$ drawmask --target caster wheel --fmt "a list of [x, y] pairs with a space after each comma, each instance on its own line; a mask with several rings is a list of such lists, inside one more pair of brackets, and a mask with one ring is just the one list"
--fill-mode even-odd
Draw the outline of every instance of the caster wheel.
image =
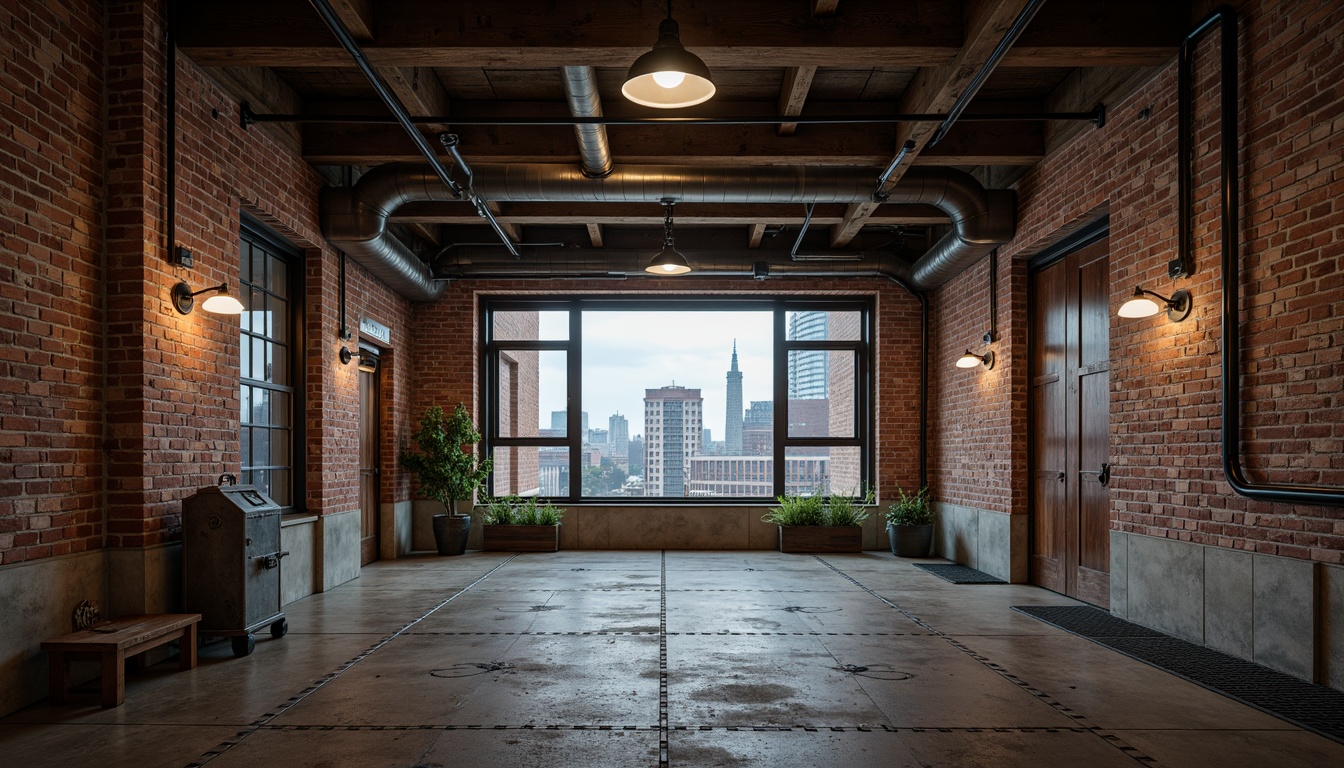
[[255, 639], [254, 635], [250, 633], [244, 636], [235, 636], [231, 638], [232, 649], [235, 657], [243, 657], [249, 655], [254, 651], [255, 645]]
[[270, 633], [273, 638], [278, 639], [284, 637], [288, 632], [289, 627], [286, 619], [281, 619], [270, 624]]

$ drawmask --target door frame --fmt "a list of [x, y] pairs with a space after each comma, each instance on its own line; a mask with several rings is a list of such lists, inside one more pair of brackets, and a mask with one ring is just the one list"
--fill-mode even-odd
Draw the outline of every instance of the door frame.
[[[373, 557], [365, 561], [364, 542], [363, 477], [363, 411], [364, 407], [362, 379], [357, 379], [359, 394], [359, 443], [357, 465], [359, 478], [360, 516], [361, 525], [360, 548], [361, 567], [382, 558], [383, 525], [381, 503], [382, 431], [382, 395], [381, 364], [382, 350], [361, 341], [358, 345], [357, 376], [371, 375], [373, 406], [373, 482], [374, 486], [372, 520]], [[374, 361], [372, 372], [365, 370], [367, 356], [371, 356]]]

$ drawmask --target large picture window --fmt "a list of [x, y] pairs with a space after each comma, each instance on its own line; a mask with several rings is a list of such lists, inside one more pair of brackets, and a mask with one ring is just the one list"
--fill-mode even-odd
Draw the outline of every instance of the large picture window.
[[240, 321], [240, 437], [241, 467], [240, 482], [255, 485], [288, 512], [302, 505], [294, 490], [302, 485], [301, 438], [302, 421], [297, 418], [301, 389], [296, 385], [302, 369], [298, 359], [301, 299], [301, 256], [295, 249], [250, 220], [245, 220], [241, 233], [240, 299], [244, 306]]
[[488, 491], [493, 495], [536, 495], [566, 500], [764, 500], [783, 494], [860, 495], [870, 474], [870, 305], [866, 300], [843, 301], [573, 298], [538, 301], [495, 299], [484, 302], [484, 438], [495, 465]]

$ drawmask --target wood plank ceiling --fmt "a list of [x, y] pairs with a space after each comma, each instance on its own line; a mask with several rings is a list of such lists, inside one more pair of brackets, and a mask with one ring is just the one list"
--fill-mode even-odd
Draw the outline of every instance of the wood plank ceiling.
[[[447, 130], [459, 135], [463, 157], [474, 163], [579, 163], [574, 130], [567, 126], [454, 125], [453, 121], [568, 116], [560, 66], [593, 66], [605, 116], [815, 117], [946, 112], [961, 97], [1028, 0], [677, 0], [673, 8], [684, 45], [711, 68], [718, 93], [705, 105], [667, 112], [626, 102], [619, 91], [628, 65], [651, 46], [667, 5], [659, 0], [521, 0], [504, 4], [494, 0], [337, 0], [331, 4], [412, 115], [443, 117], [444, 122], [420, 127], [428, 136]], [[872, 167], [875, 178], [908, 139], [916, 146], [892, 180], [912, 165], [952, 166], [971, 172], [987, 187], [1007, 187], [1044, 156], [1092, 124], [1079, 121], [964, 121], [929, 148], [936, 123], [725, 125], [646, 124], [607, 127], [614, 162], [728, 165], [804, 164]], [[1049, 0], [977, 92], [965, 114], [1084, 112], [1126, 94], [1174, 55], [1200, 4], [1173, 0]], [[178, 2], [176, 36], [180, 50], [256, 113], [387, 116], [388, 111], [306, 0], [233, 0], [229, 2]], [[334, 180], [349, 179], [373, 165], [422, 159], [399, 126], [383, 123], [296, 122], [255, 125], [250, 130], [270, 130]], [[503, 226], [521, 241], [571, 239], [599, 248], [621, 229], [661, 233], [662, 209], [649, 204], [504, 203], [492, 206]], [[817, 206], [809, 236], [820, 247], [856, 247], [866, 238], [927, 237], [947, 219], [932, 207], [866, 203], [847, 206]], [[749, 247], [802, 224], [801, 205], [678, 205], [678, 230], [713, 229], [717, 239]], [[493, 239], [474, 210], [464, 203], [418, 203], [402, 207], [393, 218], [430, 245]]]

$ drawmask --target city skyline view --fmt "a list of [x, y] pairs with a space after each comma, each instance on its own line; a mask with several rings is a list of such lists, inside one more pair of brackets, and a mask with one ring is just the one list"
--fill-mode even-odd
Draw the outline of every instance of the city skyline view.
[[[715, 441], [723, 441], [726, 416], [726, 380], [736, 339], [744, 408], [753, 400], [770, 400], [773, 395], [773, 315], [767, 311], [584, 311], [583, 316], [583, 409], [589, 413], [591, 424], [605, 424], [608, 417], [618, 412], [630, 420], [630, 438], [642, 433], [645, 390], [673, 385], [702, 390], [704, 398], [703, 422]], [[569, 335], [565, 313], [540, 313], [540, 338], [563, 338]], [[552, 411], [566, 410], [565, 392], [543, 387], [539, 395], [539, 409], [546, 424]], [[542, 359], [541, 381], [564, 381], [559, 359]]]

